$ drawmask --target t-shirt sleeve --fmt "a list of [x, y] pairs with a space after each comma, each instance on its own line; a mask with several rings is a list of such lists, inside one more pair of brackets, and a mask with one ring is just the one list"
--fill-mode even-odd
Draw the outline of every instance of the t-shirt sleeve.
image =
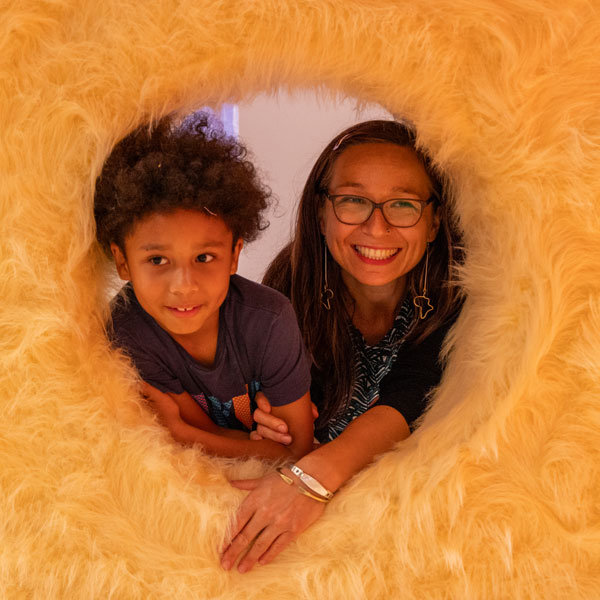
[[179, 394], [184, 391], [180, 381], [171, 373], [162, 357], [168, 350], [162, 347], [155, 333], [138, 313], [134, 304], [117, 303], [112, 312], [112, 321], [109, 336], [113, 345], [121, 349], [124, 354], [130, 359], [142, 379], [162, 391]]
[[429, 391], [440, 383], [442, 372], [442, 365], [439, 358], [442, 344], [453, 321], [443, 325], [435, 331], [419, 344], [407, 344], [402, 347], [390, 371], [382, 381], [380, 385], [379, 401], [373, 406], [382, 405], [391, 406], [400, 412], [407, 422], [411, 431], [414, 430], [416, 422], [426, 409]]
[[286, 301], [283, 305], [281, 311], [272, 321], [268, 334], [265, 339], [260, 378], [261, 389], [273, 406], [281, 406], [296, 401], [309, 391], [310, 385], [310, 361], [301, 336], [294, 311], [290, 303]]

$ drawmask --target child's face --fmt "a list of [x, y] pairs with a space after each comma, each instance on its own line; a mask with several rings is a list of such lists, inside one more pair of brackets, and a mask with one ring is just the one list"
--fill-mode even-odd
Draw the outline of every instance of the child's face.
[[171, 213], [150, 215], [135, 225], [132, 232], [125, 238], [125, 256], [117, 244], [110, 244], [119, 275], [124, 280], [131, 281], [137, 298], [144, 310], [154, 318], [159, 325], [184, 347], [193, 346], [200, 341], [216, 343], [216, 335], [218, 331], [219, 309], [227, 294], [230, 276], [236, 272], [242, 244], [241, 238], [234, 245], [232, 232], [222, 219], [199, 211], [179, 209]]

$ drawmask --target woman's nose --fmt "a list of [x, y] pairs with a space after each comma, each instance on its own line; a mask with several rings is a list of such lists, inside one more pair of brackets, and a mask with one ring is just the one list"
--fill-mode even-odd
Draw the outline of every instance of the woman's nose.
[[376, 206], [368, 220], [363, 223], [362, 227], [364, 231], [375, 237], [385, 235], [389, 233], [391, 227], [384, 218], [381, 208]]

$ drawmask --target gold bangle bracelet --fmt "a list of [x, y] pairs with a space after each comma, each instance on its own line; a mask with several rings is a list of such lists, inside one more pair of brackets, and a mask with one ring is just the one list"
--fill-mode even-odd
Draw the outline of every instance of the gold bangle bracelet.
[[329, 499], [322, 498], [315, 495], [306, 489], [300, 486], [297, 486], [297, 488], [298, 492], [314, 500], [324, 503], [328, 503]]
[[[308, 490], [299, 485], [296, 485], [298, 492], [317, 501], [324, 503], [328, 503], [330, 499], [323, 498], [313, 494]], [[278, 473], [281, 478], [287, 485], [293, 485], [293, 480], [282, 472], [282, 466], [276, 469]]]
[[290, 468], [291, 472], [299, 478], [306, 486], [310, 490], [314, 493], [329, 500], [334, 496], [334, 493], [325, 488], [320, 482], [307, 473], [304, 472], [301, 468], [294, 464]]
[[288, 485], [292, 485], [293, 481], [289, 476], [285, 475], [282, 471], [282, 467], [280, 467], [276, 469], [279, 475], [284, 482]]

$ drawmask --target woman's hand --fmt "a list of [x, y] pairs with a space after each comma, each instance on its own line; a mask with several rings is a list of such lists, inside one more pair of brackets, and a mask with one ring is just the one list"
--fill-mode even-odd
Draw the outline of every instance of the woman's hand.
[[244, 573], [250, 570], [258, 560], [259, 564], [268, 564], [292, 541], [303, 531], [318, 519], [323, 512], [325, 504], [307, 497], [298, 492], [296, 484], [288, 485], [281, 478], [278, 473], [271, 473], [259, 479], [232, 481], [231, 484], [237, 488], [251, 491], [239, 508], [233, 523], [229, 541], [222, 550], [221, 565], [225, 570], [229, 570], [240, 556], [245, 555], [238, 565], [238, 572]]
[[[292, 437], [289, 433], [289, 429], [287, 423], [283, 420], [271, 414], [271, 406], [267, 398], [259, 391], [256, 396], [256, 401], [258, 408], [253, 412], [253, 416], [258, 428], [250, 433], [250, 439], [256, 440], [265, 439], [269, 439], [284, 445], [288, 445], [292, 443]], [[315, 421], [318, 416], [318, 411], [314, 403], [311, 403], [313, 418]]]
[[[238, 510], [231, 530], [230, 541], [223, 549], [221, 563], [224, 569], [228, 569], [246, 552], [237, 569], [242, 573], [250, 570], [255, 563], [265, 564], [269, 562], [303, 531], [318, 519], [324, 511], [325, 504], [297, 492], [298, 479], [292, 475], [293, 485], [287, 485], [277, 473], [273, 472], [257, 480], [231, 481], [235, 487], [251, 491]], [[391, 406], [375, 406], [349, 424], [341, 435], [300, 459], [297, 464], [303, 470], [311, 475], [327, 489], [336, 492], [355, 474], [372, 461], [375, 456], [389, 450], [399, 441], [409, 436], [410, 431], [404, 417]]]

